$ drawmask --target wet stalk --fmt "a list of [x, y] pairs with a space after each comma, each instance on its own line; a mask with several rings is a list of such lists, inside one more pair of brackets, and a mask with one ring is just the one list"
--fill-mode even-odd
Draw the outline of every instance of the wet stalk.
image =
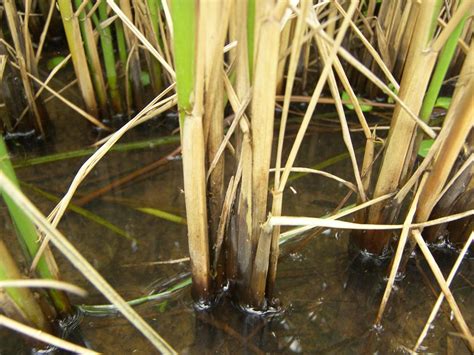
[[267, 218], [267, 205], [271, 151], [273, 135], [275, 99], [276, 95], [278, 62], [271, 59], [278, 58], [280, 39], [280, 21], [286, 6], [285, 1], [280, 1], [276, 6], [270, 7], [260, 20], [259, 28], [258, 41], [256, 49], [255, 64], [254, 86], [251, 113], [252, 140], [253, 152], [252, 181], [253, 196], [252, 209], [253, 220], [251, 242], [254, 257], [255, 256], [251, 282], [251, 300], [253, 307], [260, 307], [264, 305], [266, 281], [271, 242], [271, 234], [267, 229], [263, 230], [261, 226]]
[[447, 137], [442, 143], [431, 169], [424, 189], [420, 198], [419, 208], [415, 217], [417, 222], [423, 222], [427, 220], [438, 199], [438, 196], [447, 181], [448, 177], [461, 150], [467, 139], [468, 135], [472, 129], [474, 121], [474, 104], [472, 98], [472, 92], [474, 92], [474, 80], [469, 73], [469, 67], [472, 67], [472, 62], [474, 59], [474, 48], [472, 43], [469, 53], [465, 60], [465, 67], [463, 67], [459, 81], [460, 84], [457, 89], [445, 120], [445, 126], [448, 122], [452, 125]]
[[174, 29], [174, 48], [176, 76], [183, 156], [183, 168], [186, 211], [186, 218], [188, 222], [188, 238], [193, 284], [193, 297], [198, 302], [207, 302], [210, 297], [210, 267], [206, 197], [204, 136], [202, 120], [203, 78], [204, 70], [201, 55], [204, 55], [203, 41], [196, 43], [196, 33], [202, 39], [201, 24], [196, 21], [196, 10], [194, 2], [185, 2], [177, 0], [172, 0], [171, 7]]
[[[426, 50], [434, 32], [432, 25], [436, 21], [441, 4], [440, 0], [436, 2], [422, 2], [420, 9], [420, 14], [417, 19], [415, 30], [404, 71], [399, 94], [400, 99], [416, 114], [420, 110], [425, 92], [436, 61], [437, 53]], [[379, 176], [375, 188], [374, 197], [378, 197], [396, 190], [406, 179], [411, 169], [409, 165], [416, 135], [417, 125], [398, 104], [393, 114], [392, 123]], [[391, 238], [391, 233], [379, 233], [370, 231], [364, 235], [356, 238], [357, 242], [361, 248], [373, 253], [379, 254], [383, 252]], [[373, 224], [382, 223], [385, 218], [382, 206], [374, 206], [369, 209], [367, 222]]]
[[[206, 37], [205, 70], [204, 115], [203, 125], [204, 137], [206, 143], [208, 165], [213, 161], [217, 154], [224, 136], [224, 110], [225, 106], [224, 91], [224, 80], [223, 75], [224, 63], [223, 50], [226, 38], [231, 5], [230, 1], [226, 0], [221, 2], [207, 1], [202, 2], [202, 10], [206, 15], [204, 32]], [[224, 155], [221, 155], [209, 177], [207, 189], [208, 189], [209, 235], [211, 250], [211, 259], [214, 259], [214, 254], [217, 249], [217, 236], [224, 200]], [[224, 284], [224, 253], [220, 253], [217, 265], [217, 270], [213, 270], [218, 288]]]
[[[280, 216], [281, 214], [283, 199], [283, 192], [280, 188], [280, 170], [282, 163], [282, 156], [286, 127], [289, 111], [290, 99], [293, 89], [297, 66], [300, 56], [302, 44], [302, 39], [306, 25], [306, 18], [308, 11], [309, 1], [301, 1], [301, 12], [296, 21], [294, 36], [287, 74], [287, 79], [285, 88], [285, 92], [282, 115], [280, 125], [278, 140], [277, 153], [275, 167], [275, 175], [272, 206], [272, 216]], [[267, 285], [267, 294], [272, 297], [276, 278], [276, 274], [279, 251], [279, 245], [280, 227], [275, 227], [272, 232], [272, 236], [269, 271]], [[288, 23], [285, 28], [289, 28], [291, 23]]]

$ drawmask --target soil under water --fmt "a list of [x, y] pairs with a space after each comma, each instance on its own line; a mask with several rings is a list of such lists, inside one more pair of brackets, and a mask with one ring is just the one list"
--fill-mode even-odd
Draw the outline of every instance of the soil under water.
[[[373, 329], [373, 323], [385, 285], [386, 260], [375, 260], [363, 255], [355, 257], [348, 252], [349, 237], [347, 233], [327, 230], [302, 247], [294, 242], [283, 247], [284, 256], [279, 265], [277, 288], [282, 307], [282, 313], [265, 316], [246, 315], [225, 301], [207, 311], [195, 311], [188, 287], [165, 300], [153, 301], [137, 307], [140, 314], [181, 354], [217, 353], [222, 354], [249, 353], [402, 353], [413, 345], [429, 314], [439, 289], [422, 256], [416, 255], [409, 261], [405, 278], [396, 283], [381, 329]], [[185, 217], [181, 161], [176, 159], [129, 184], [113, 190], [83, 207], [125, 230], [136, 242], [131, 241], [76, 213], [68, 211], [58, 227], [78, 249], [125, 299], [133, 299], [163, 288], [165, 283], [189, 272], [188, 262], [160, 265], [145, 265], [150, 262], [184, 258], [188, 255], [185, 225], [175, 223], [140, 212], [135, 207], [155, 208]], [[80, 315], [75, 337], [81, 337], [84, 344], [97, 351], [112, 354], [151, 354], [155, 349], [120, 315], [98, 316]], [[49, 141], [34, 148], [10, 143], [13, 163], [32, 157], [84, 148], [100, 136], [82, 119], [61, 104], [49, 106], [55, 133]], [[345, 186], [324, 177], [311, 175], [292, 181], [284, 199], [284, 215], [319, 217], [331, 212], [348, 192]], [[131, 171], [158, 160], [176, 148], [172, 145], [130, 151], [109, 153], [88, 176], [77, 193], [82, 196], [113, 181]], [[87, 157], [17, 168], [17, 174], [20, 180], [60, 197], [64, 194], [74, 175]], [[457, 333], [450, 310], [446, 305], [440, 312], [423, 345], [423, 351], [433, 353], [469, 353], [460, 339], [451, 333]], [[306, 137], [297, 166], [311, 166], [345, 151], [341, 133], [316, 132]], [[473, 289], [474, 277], [472, 257], [465, 259], [452, 285], [453, 294], [468, 324], [474, 324]], [[63, 278], [88, 290], [89, 294], [86, 299], [72, 298], [74, 304], [102, 304], [106, 300], [55, 250]], [[121, 142], [134, 142], [170, 134], [174, 124], [173, 118], [162, 117], [130, 131]], [[0, 354], [27, 354], [32, 351], [20, 336], [0, 328]], [[19, 259], [21, 254], [4, 204], [0, 204], [0, 232]], [[23, 184], [24, 191], [46, 216], [55, 205]], [[325, 169], [353, 182], [352, 171], [349, 160], [345, 159]], [[446, 276], [457, 255], [453, 249], [445, 248], [436, 252]]]

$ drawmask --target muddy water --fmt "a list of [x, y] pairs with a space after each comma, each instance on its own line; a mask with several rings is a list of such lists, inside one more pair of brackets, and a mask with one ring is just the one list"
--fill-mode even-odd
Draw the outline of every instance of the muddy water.
[[[277, 289], [282, 306], [282, 313], [265, 316], [245, 315], [226, 301], [207, 311], [195, 312], [188, 288], [166, 300], [150, 302], [136, 308], [140, 313], [180, 354], [214, 353], [223, 354], [245, 353], [404, 353], [404, 347], [412, 347], [434, 303], [438, 288], [422, 257], [415, 255], [408, 265], [405, 278], [397, 284], [387, 310], [382, 329], [374, 329], [372, 325], [384, 288], [385, 261], [376, 261], [348, 253], [348, 234], [334, 231], [325, 231], [305, 244], [289, 243], [283, 249], [284, 255], [279, 266]], [[68, 212], [58, 227], [92, 264], [125, 299], [132, 299], [152, 292], [176, 277], [190, 271], [187, 262], [164, 265], [144, 265], [149, 262], [183, 258], [188, 255], [185, 226], [142, 213], [133, 207], [157, 208], [181, 216], [185, 216], [181, 160], [174, 160], [129, 184], [113, 190], [83, 207], [125, 230], [136, 242], [127, 239], [73, 212]], [[82, 315], [75, 336], [92, 349], [109, 354], [149, 354], [155, 351], [135, 329], [119, 316], [96, 316]], [[285, 215], [321, 216], [331, 211], [348, 191], [339, 184], [320, 176], [306, 176], [291, 182], [292, 190], [285, 193]], [[55, 135], [51, 141], [36, 148], [12, 147], [13, 163], [31, 157], [79, 149], [95, 141], [99, 135], [73, 113], [61, 108], [54, 117]], [[111, 153], [99, 163], [77, 192], [80, 197], [132, 171], [157, 160], [175, 149], [173, 145], [146, 149]], [[16, 169], [20, 180], [58, 196], [63, 194], [86, 157]], [[428, 352], [469, 353], [459, 338], [450, 333], [457, 332], [452, 323], [449, 309], [445, 306], [431, 329], [423, 349]], [[317, 132], [306, 138], [299, 166], [310, 166], [346, 151], [339, 133]], [[465, 260], [451, 289], [469, 325], [473, 324], [473, 259]], [[72, 298], [75, 304], [100, 304], [106, 301], [60, 254], [56, 253], [63, 278], [89, 290], [87, 299]], [[173, 117], [152, 122], [127, 134], [123, 141], [132, 142], [170, 134], [174, 124]], [[31, 352], [20, 337], [0, 328], [0, 354], [26, 354]], [[11, 245], [15, 245], [12, 228], [4, 206], [0, 205], [0, 233]], [[46, 215], [55, 205], [25, 186], [24, 191]], [[325, 170], [352, 181], [350, 162], [345, 160]], [[457, 254], [450, 249], [436, 252], [446, 273]], [[18, 248], [12, 247], [14, 253], [20, 255]]]

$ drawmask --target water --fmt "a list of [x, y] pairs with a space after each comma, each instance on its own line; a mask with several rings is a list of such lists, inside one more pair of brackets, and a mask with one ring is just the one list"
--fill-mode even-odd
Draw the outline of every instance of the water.
[[[412, 347], [435, 301], [431, 286], [438, 287], [421, 256], [410, 259], [405, 278], [396, 283], [381, 328], [375, 330], [373, 323], [384, 289], [384, 279], [387, 262], [354, 255], [348, 252], [349, 234], [328, 230], [305, 244], [290, 243], [283, 248], [284, 255], [279, 265], [277, 288], [283, 311], [263, 317], [245, 314], [238, 310], [226, 299], [212, 309], [196, 312], [188, 288], [166, 300], [152, 302], [136, 307], [140, 314], [181, 354], [215, 353], [222, 354], [246, 353], [404, 353], [404, 347]], [[92, 264], [125, 299], [133, 299], [144, 295], [189, 270], [188, 262], [148, 266], [142, 263], [162, 260], [179, 259], [188, 256], [185, 226], [144, 214], [131, 207], [150, 207], [185, 216], [181, 160], [172, 160], [168, 164], [125, 186], [115, 189], [84, 207], [121, 228], [137, 239], [135, 243], [73, 212], [67, 212], [58, 227]], [[119, 354], [149, 354], [155, 352], [144, 338], [121, 316], [82, 316], [75, 337], [82, 337], [85, 344], [98, 351]], [[331, 211], [346, 194], [346, 188], [321, 176], [307, 176], [292, 182], [284, 200], [284, 215], [321, 216]], [[37, 148], [13, 147], [13, 163], [27, 157], [79, 149], [94, 142], [99, 135], [80, 118], [61, 106], [53, 116], [56, 134], [53, 140]], [[81, 186], [78, 195], [82, 196], [129, 172], [155, 161], [172, 151], [174, 145], [123, 153], [110, 153], [98, 165]], [[76, 158], [17, 170], [19, 179], [61, 197], [85, 158]], [[345, 151], [340, 133], [316, 133], [307, 137], [298, 166], [309, 166]], [[462, 342], [448, 333], [456, 331], [449, 319], [450, 311], [446, 306], [441, 311], [423, 346], [429, 352], [469, 353]], [[453, 293], [468, 324], [473, 324], [473, 259], [465, 260], [452, 286]], [[87, 299], [71, 298], [74, 304], [100, 304], [106, 301], [62, 256], [56, 253], [63, 278], [89, 291]], [[132, 130], [123, 141], [136, 141], [170, 134], [173, 128], [173, 117]], [[26, 354], [30, 351], [21, 338], [9, 331], [0, 328], [0, 354]], [[4, 205], [0, 205], [0, 232], [10, 245], [16, 245]], [[55, 205], [24, 186], [24, 191], [46, 215]], [[346, 160], [325, 170], [352, 181], [350, 162]], [[443, 250], [439, 255], [444, 272], [448, 272], [456, 256], [455, 251]], [[12, 247], [14, 254], [21, 255], [17, 247]]]

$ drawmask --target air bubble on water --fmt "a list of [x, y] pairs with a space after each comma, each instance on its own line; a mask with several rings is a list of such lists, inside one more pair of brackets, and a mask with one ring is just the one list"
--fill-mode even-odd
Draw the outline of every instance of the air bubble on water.
[[303, 259], [303, 258], [302, 254], [297, 252], [292, 252], [294, 253], [290, 253], [289, 255], [292, 261], [302, 261]]
[[166, 158], [168, 161], [181, 160], [181, 155], [179, 154], [173, 156], [169, 156]]
[[380, 324], [375, 324], [374, 323], [373, 328], [376, 332], [377, 333], [381, 333], [384, 329], [382, 325], [383, 324], [378, 323]]
[[289, 330], [290, 328], [289, 324], [285, 321], [283, 321], [279, 324], [281, 324], [285, 330]]
[[[239, 308], [248, 313], [254, 315], [261, 317], [262, 316], [274, 315], [278, 315], [283, 314], [284, 310], [280, 307], [271, 305], [269, 306], [267, 301], [264, 301], [264, 304], [260, 307], [262, 308], [256, 308], [247, 304], [245, 305], [237, 305], [238, 307]], [[283, 324], [283, 322], [280, 323]]]
[[405, 278], [406, 274], [402, 271], [398, 270], [400, 271], [397, 271], [395, 278], [396, 281], [401, 281]]
[[368, 250], [364, 249], [365, 250], [361, 250], [360, 253], [362, 257], [363, 260], [369, 259], [371, 260], [373, 259], [375, 255], [374, 254], [369, 252]]
[[224, 285], [222, 289], [224, 293], [228, 291], [230, 286], [230, 283], [227, 279], [227, 281]]
[[196, 302], [193, 304], [195, 309], [199, 311], [206, 310], [210, 308], [212, 304], [209, 302], [203, 301], [205, 300], [201, 300], [197, 302]]
[[289, 347], [291, 351], [297, 353], [301, 353], [302, 351], [302, 347], [298, 339], [294, 339], [291, 343]]
[[314, 322], [318, 317], [318, 315], [316, 311], [310, 311], [308, 314], [308, 318], [309, 320]]
[[131, 248], [132, 252], [136, 252], [138, 249], [138, 245], [137, 240], [134, 239], [131, 243]]

